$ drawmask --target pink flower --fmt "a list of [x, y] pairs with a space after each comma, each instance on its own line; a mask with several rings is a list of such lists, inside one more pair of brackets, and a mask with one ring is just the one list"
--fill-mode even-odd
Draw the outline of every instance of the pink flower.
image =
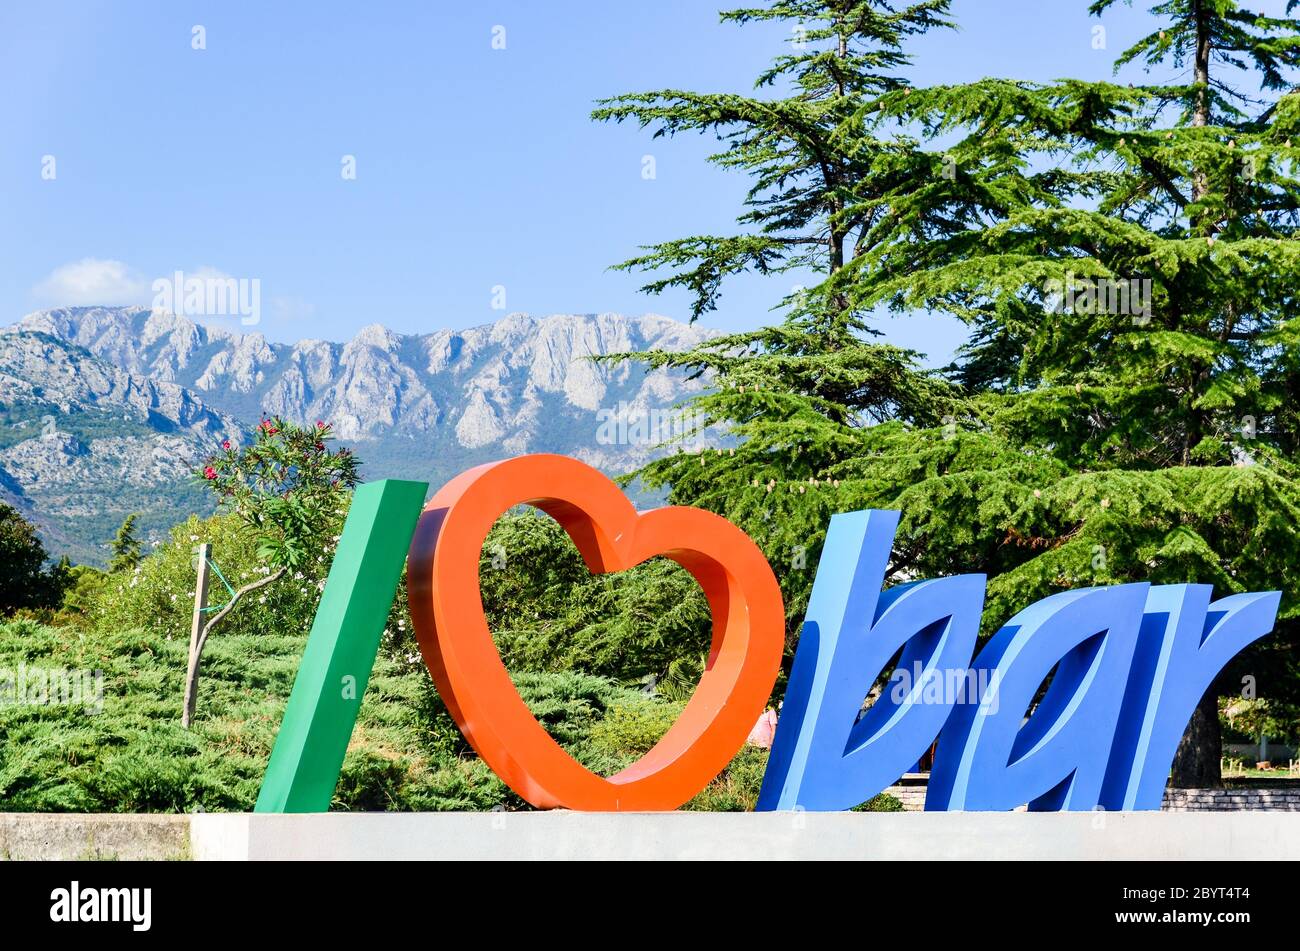
[[325, 429], [327, 424], [319, 419], [316, 423], [316, 427], [319, 429]]
[[204, 479], [213, 480], [217, 478], [217, 474], [214, 468], [210, 465], [204, 467]]
[[228, 450], [231, 448], [231, 444], [229, 440], [224, 440], [222, 444], [222, 449]]

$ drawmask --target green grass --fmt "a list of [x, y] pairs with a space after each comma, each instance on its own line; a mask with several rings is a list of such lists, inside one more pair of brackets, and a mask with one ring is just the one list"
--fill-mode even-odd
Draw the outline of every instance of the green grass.
[[[0, 803], [10, 811], [215, 811], [252, 809], [301, 651], [301, 637], [214, 636], [205, 654], [197, 723], [187, 732], [179, 724], [186, 642], [140, 630], [109, 634], [15, 623], [0, 626], [0, 667], [15, 671], [18, 665], [104, 671], [103, 711], [65, 706], [0, 706]], [[419, 682], [397, 674], [392, 663], [381, 660], [366, 696], [335, 804], [341, 808], [377, 808], [410, 806], [406, 798], [428, 787], [429, 759], [419, 739]]]
[[1300, 774], [1288, 772], [1287, 768], [1267, 770], [1263, 770], [1253, 767], [1246, 767], [1242, 769], [1229, 769], [1222, 772], [1224, 782], [1230, 784], [1235, 780], [1267, 780], [1281, 785], [1290, 784], [1300, 785]]

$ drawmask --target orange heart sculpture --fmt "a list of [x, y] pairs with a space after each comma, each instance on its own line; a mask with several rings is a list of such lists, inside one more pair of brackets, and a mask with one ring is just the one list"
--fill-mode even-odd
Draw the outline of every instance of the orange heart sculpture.
[[[556, 455], [531, 455], [472, 468], [445, 485], [425, 507], [410, 548], [408, 582], [411, 612], [421, 651], [448, 709], [476, 752], [518, 794], [536, 807], [597, 811], [652, 811], [676, 809], [702, 790], [738, 752], [771, 694], [783, 651], [784, 619], [782, 595], [767, 560], [751, 539], [731, 522], [704, 510], [671, 506], [639, 514], [611, 480], [580, 461]], [[640, 761], [606, 779], [576, 762], [541, 726], [517, 692], [495, 646], [484, 614], [478, 574], [483, 543], [497, 518], [518, 503], [540, 508], [558, 521], [574, 541], [593, 574], [625, 570], [659, 554], [670, 558], [691, 572], [705, 593], [713, 615], [713, 639], [705, 674], [678, 720]]]

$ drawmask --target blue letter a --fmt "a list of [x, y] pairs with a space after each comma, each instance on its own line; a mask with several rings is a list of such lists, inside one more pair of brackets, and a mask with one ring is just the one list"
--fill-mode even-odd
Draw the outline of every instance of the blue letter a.
[[[893, 511], [860, 511], [831, 517], [757, 809], [766, 810], [801, 808], [822, 811], [849, 809], [865, 801], [896, 781], [926, 750], [949, 715], [954, 699], [950, 687], [965, 688], [982, 611], [985, 577], [979, 574], [910, 583], [880, 592], [900, 514]], [[860, 715], [871, 686], [901, 647], [896, 675], [865, 714]]]

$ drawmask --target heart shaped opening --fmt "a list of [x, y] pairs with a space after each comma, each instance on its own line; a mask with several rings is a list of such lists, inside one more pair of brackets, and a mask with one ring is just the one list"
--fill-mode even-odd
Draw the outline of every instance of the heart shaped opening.
[[[449, 711], [483, 761], [523, 798], [537, 807], [600, 811], [653, 811], [680, 808], [726, 770], [769, 700], [780, 661], [784, 615], [780, 589], [762, 552], [733, 524], [702, 509], [667, 507], [638, 512], [615, 483], [583, 462], [540, 453], [480, 466], [447, 483], [427, 504], [412, 541], [408, 575], [411, 610], [420, 650]], [[661, 554], [690, 573], [703, 591], [711, 622], [708, 664], [694, 692], [675, 721], [645, 755], [609, 776], [588, 767], [571, 753], [539, 697], [530, 705], [501, 655], [502, 646], [517, 666], [521, 630], [543, 635], [523, 653], [551, 659], [531, 663], [538, 675], [601, 676], [599, 664], [623, 679], [622, 689], [639, 673], [642, 695], [659, 696], [658, 679], [682, 653], [665, 632], [695, 633], [686, 579], [672, 566], [651, 563]], [[540, 571], [542, 580], [523, 583], [523, 588], [556, 594], [564, 624], [545, 619], [538, 606], [518, 603], [518, 579], [506, 581], [507, 599], [495, 605], [497, 636], [515, 643], [497, 644], [482, 592], [494, 573], [511, 570], [510, 546], [500, 543], [502, 514], [516, 516], [520, 506], [534, 506], [554, 518], [572, 539], [593, 578], [563, 577], [565, 544], [543, 545], [530, 558], [515, 556], [526, 572]], [[600, 733], [609, 733], [616, 709], [606, 703], [598, 712]], [[580, 646], [556, 647], [566, 629], [578, 634]], [[612, 575], [622, 574], [638, 594], [629, 600]], [[653, 728], [616, 755], [655, 738]]]
[[712, 635], [712, 618], [703, 591], [691, 573], [667, 557], [657, 556], [625, 571], [593, 575], [572, 539], [552, 517], [537, 509], [521, 505], [498, 519], [486, 540], [480, 557], [479, 582], [487, 621], [502, 661], [529, 709], [556, 741], [589, 770], [608, 777], [631, 765], [655, 745], [681, 713], [702, 677]]

